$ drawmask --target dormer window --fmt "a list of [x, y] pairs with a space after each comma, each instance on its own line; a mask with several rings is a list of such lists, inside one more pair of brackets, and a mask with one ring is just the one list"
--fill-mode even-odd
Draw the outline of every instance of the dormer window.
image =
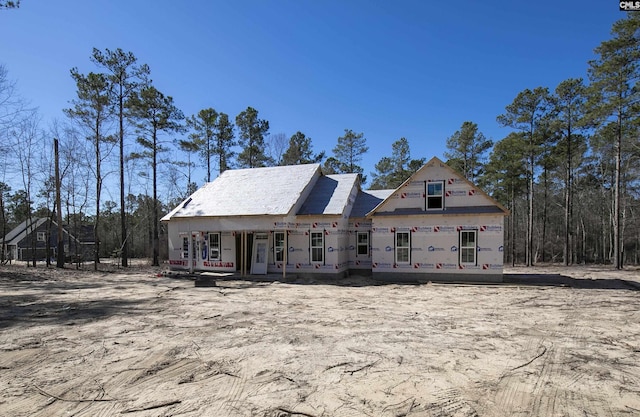
[[444, 181], [428, 182], [427, 185], [427, 197], [426, 195], [427, 203], [427, 210], [442, 210], [444, 207]]

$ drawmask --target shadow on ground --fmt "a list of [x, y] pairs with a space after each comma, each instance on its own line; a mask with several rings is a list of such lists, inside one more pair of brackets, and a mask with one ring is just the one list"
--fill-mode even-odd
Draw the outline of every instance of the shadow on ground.
[[640, 291], [640, 283], [633, 281], [618, 279], [603, 279], [575, 278], [559, 274], [503, 274], [503, 282], [506, 284], [513, 284], [531, 286], [569, 287], [573, 288], [584, 289], [615, 290], [627, 290]]
[[429, 282], [441, 284], [488, 285], [513, 285], [551, 287], [566, 287], [582, 289], [631, 290], [640, 292], [640, 282], [621, 279], [605, 279], [575, 278], [559, 274], [516, 274], [504, 273], [503, 278], [503, 283], [487, 282], [439, 281], [436, 273], [431, 277], [422, 277], [415, 281], [378, 280], [367, 276], [351, 276], [344, 278], [334, 278], [298, 276], [293, 275], [285, 277], [276, 274], [243, 276], [235, 274], [216, 277], [198, 274], [177, 276], [173, 278], [194, 280], [197, 287], [237, 288], [236, 289], [257, 287], [277, 283], [284, 283], [298, 285], [331, 285], [349, 287], [359, 287], [393, 285], [420, 285]]
[[21, 296], [0, 296], [0, 330], [24, 323], [67, 325], [75, 325], [105, 319], [117, 314], [137, 315], [149, 312], [139, 306], [148, 304], [148, 300], [142, 299], [131, 300], [107, 298], [96, 300], [72, 302], [66, 302], [46, 300], [41, 300], [35, 295], [25, 295]]

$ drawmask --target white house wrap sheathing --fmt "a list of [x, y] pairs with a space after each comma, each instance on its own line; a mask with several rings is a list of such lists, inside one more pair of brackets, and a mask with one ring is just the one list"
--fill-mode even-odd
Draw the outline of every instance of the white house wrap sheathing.
[[220, 271], [240, 271], [244, 273], [256, 263], [261, 271], [324, 274], [341, 277], [349, 271], [370, 272], [382, 279], [401, 280], [431, 279], [448, 280], [502, 280], [503, 218], [509, 212], [498, 203], [437, 158], [433, 158], [395, 190], [361, 190], [359, 174], [323, 175], [318, 164], [227, 171], [214, 181], [202, 187], [162, 219], [167, 225], [169, 245], [169, 261], [172, 268]]
[[[431, 276], [438, 279], [481, 280], [501, 280], [503, 267], [503, 223], [507, 210], [498, 203], [437, 158], [433, 158], [386, 199], [370, 212], [372, 241], [372, 273], [383, 278], [392, 273], [394, 277]], [[435, 186], [441, 196], [441, 208], [431, 208], [427, 205], [430, 186]], [[400, 257], [398, 250], [401, 244], [406, 252]], [[462, 255], [463, 249], [467, 255], [466, 263]], [[472, 241], [464, 243], [465, 238], [470, 236]], [[398, 244], [398, 237], [402, 235], [402, 243]]]

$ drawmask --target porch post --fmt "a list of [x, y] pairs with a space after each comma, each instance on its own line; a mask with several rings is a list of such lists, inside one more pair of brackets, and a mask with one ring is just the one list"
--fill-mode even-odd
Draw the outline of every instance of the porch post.
[[242, 231], [241, 240], [241, 273], [243, 277], [246, 276], [246, 231], [244, 230]]
[[283, 281], [286, 277], [286, 267], [287, 263], [288, 245], [288, 235], [287, 230], [284, 230], [284, 242], [285, 246], [283, 249], [284, 253], [283, 258]]
[[193, 231], [189, 233], [188, 259], [189, 265], [189, 273], [192, 274], [194, 273], [194, 258], [193, 247], [194, 233], [198, 233]]

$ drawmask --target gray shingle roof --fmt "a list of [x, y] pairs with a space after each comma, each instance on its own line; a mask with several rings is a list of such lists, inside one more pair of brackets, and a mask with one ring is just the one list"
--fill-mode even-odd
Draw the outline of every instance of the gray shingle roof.
[[359, 192], [353, 207], [350, 217], [365, 217], [367, 213], [368, 213], [376, 207], [385, 199], [391, 195], [396, 190], [365, 190]]
[[340, 174], [336, 175], [328, 175], [320, 177], [314, 186], [311, 192], [298, 212], [297, 215], [316, 215], [320, 214], [331, 215], [342, 215], [349, 202], [349, 198], [352, 191], [358, 180], [358, 174]]
[[176, 217], [183, 217], [202, 216], [206, 217], [227, 216], [262, 215], [288, 215], [302, 196], [314, 177], [321, 175], [319, 163], [302, 165], [230, 170], [226, 171], [213, 181], [204, 185], [161, 220], [166, 221]]
[[19, 225], [7, 233], [7, 234], [4, 238], [0, 238], [0, 242], [5, 243], [8, 245], [15, 245], [27, 235], [27, 231], [31, 232], [48, 220], [45, 218], [36, 218], [29, 221], [28, 219], [19, 224]]

